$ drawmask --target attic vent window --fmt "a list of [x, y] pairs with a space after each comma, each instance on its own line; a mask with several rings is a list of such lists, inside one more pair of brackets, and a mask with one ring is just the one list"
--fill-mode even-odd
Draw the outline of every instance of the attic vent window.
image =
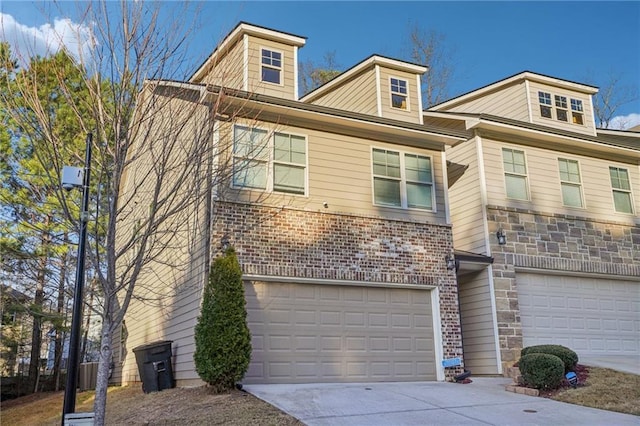
[[279, 84], [281, 83], [282, 59], [282, 53], [276, 51], [265, 49], [261, 49], [261, 81], [270, 83]]
[[540, 112], [542, 117], [548, 118], [552, 118], [552, 111], [551, 94], [547, 92], [543, 92], [539, 91], [538, 93], [540, 106]]
[[392, 107], [405, 110], [407, 109], [407, 81], [395, 78], [391, 78], [390, 81], [391, 101]]
[[574, 124], [578, 124], [580, 125], [584, 124], [583, 115], [584, 111], [583, 110], [583, 104], [581, 100], [573, 99], [571, 99], [572, 121]]

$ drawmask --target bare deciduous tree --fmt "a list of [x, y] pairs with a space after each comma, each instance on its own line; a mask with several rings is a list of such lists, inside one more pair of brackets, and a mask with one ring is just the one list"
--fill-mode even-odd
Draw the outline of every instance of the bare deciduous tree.
[[[610, 73], [607, 79], [600, 85], [598, 93], [594, 97], [594, 112], [597, 127], [607, 129], [613, 125], [612, 121], [621, 107], [640, 98], [640, 93], [637, 85], [623, 85], [622, 74]], [[618, 123], [620, 128], [626, 127], [625, 123]], [[594, 81], [591, 77], [585, 81]]]
[[448, 98], [448, 93], [449, 85], [454, 75], [453, 50], [447, 46], [445, 35], [434, 30], [426, 31], [417, 24], [413, 24], [410, 28], [408, 36], [408, 45], [410, 50], [407, 56], [409, 60], [415, 63], [427, 66], [429, 69], [422, 77], [422, 96], [424, 109], [442, 102]]
[[310, 59], [304, 62], [300, 62], [298, 66], [299, 72], [299, 81], [301, 96], [319, 87], [332, 79], [341, 73], [341, 67], [336, 60], [336, 51], [325, 52], [321, 62], [317, 63], [311, 60]]

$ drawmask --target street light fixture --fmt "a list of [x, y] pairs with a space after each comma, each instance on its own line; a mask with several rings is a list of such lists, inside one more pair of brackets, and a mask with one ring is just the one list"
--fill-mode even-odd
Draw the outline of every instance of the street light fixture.
[[[90, 171], [92, 134], [88, 132], [86, 140], [86, 148], [84, 169], [72, 167], [63, 167], [62, 187], [67, 190], [75, 188], [82, 188], [82, 202], [80, 216], [80, 231], [77, 260], [75, 287], [68, 360], [67, 367], [67, 375], [62, 418], [62, 425], [65, 425], [65, 415], [75, 412], [77, 379], [78, 371], [83, 299], [83, 292], [85, 277], [85, 260], [88, 214]], [[82, 181], [80, 181], [80, 172], [82, 172]]]

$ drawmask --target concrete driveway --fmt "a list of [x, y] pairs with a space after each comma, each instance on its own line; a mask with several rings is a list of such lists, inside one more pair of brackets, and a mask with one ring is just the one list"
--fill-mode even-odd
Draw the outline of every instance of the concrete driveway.
[[506, 392], [503, 385], [510, 383], [510, 379], [500, 378], [472, 378], [473, 383], [467, 384], [432, 382], [339, 384], [263, 385], [245, 385], [245, 390], [297, 418], [308, 425], [395, 425], [521, 425], [525, 424], [554, 425], [640, 425], [639, 417], [562, 403], [547, 399]]
[[607, 368], [629, 373], [640, 375], [640, 356], [611, 356], [613, 355], [605, 356], [579, 356], [579, 364], [590, 366]]

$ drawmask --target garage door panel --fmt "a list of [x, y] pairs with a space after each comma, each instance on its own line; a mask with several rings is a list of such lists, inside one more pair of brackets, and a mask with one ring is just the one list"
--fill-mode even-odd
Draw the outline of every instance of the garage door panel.
[[638, 337], [640, 333], [640, 312], [635, 307], [640, 306], [640, 282], [624, 281], [570, 276], [561, 276], [521, 273], [517, 275], [518, 296], [523, 336], [524, 346], [553, 343], [568, 346], [577, 352], [579, 356], [592, 356], [605, 354], [616, 355], [638, 355], [640, 348]]
[[346, 381], [435, 380], [436, 375], [430, 290], [330, 286], [325, 285], [265, 283], [246, 283], [248, 321], [252, 336], [253, 352], [250, 367], [245, 377], [246, 383], [292, 383]]

